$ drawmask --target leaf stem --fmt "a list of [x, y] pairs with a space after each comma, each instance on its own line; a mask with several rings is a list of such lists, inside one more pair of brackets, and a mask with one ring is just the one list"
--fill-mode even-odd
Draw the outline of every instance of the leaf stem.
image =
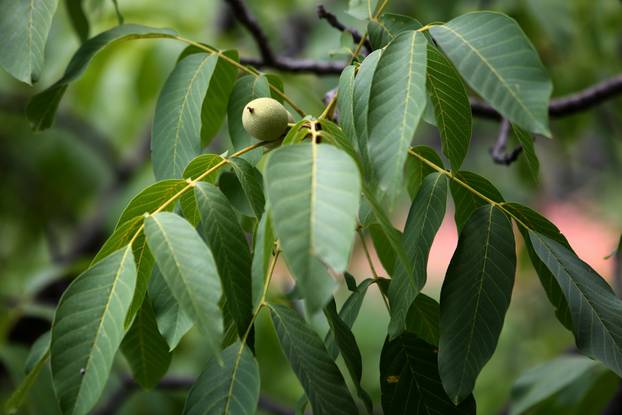
[[[218, 56], [227, 62], [240, 70], [249, 74], [255, 77], [259, 77], [259, 74], [254, 70], [249, 68], [224, 54], [223, 51], [194, 41], [178, 35], [177, 34], [174, 38], [197, 48]], [[275, 86], [269, 83], [270, 89], [282, 98], [299, 114], [304, 117], [306, 114], [296, 103], [283, 92], [281, 91]]]

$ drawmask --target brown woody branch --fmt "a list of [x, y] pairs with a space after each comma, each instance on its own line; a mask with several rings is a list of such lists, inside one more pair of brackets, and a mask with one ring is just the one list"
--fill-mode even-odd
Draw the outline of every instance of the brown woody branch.
[[[362, 36], [356, 29], [350, 28], [341, 23], [335, 15], [327, 11], [323, 5], [317, 5], [317, 12], [318, 18], [326, 20], [329, 25], [341, 32], [346, 32], [351, 34], [354, 43], [357, 44], [362, 41]], [[372, 47], [369, 39], [365, 39], [364, 44], [363, 44], [368, 53], [372, 52]]]

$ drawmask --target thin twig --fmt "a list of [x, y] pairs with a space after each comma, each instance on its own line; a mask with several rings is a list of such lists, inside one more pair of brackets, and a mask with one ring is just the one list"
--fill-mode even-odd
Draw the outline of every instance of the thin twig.
[[[341, 32], [346, 32], [351, 34], [354, 43], [357, 44], [360, 42], [363, 37], [356, 29], [350, 28], [341, 23], [335, 15], [327, 11], [323, 5], [317, 5], [317, 14], [320, 19], [326, 20], [329, 25]], [[372, 49], [371, 44], [367, 38], [364, 42], [364, 46], [368, 53], [371, 53]]]
[[496, 143], [490, 150], [491, 157], [496, 164], [509, 165], [516, 161], [523, 150], [522, 146], [518, 146], [508, 153], [506, 153], [507, 143], [510, 130], [510, 124], [508, 120], [504, 118], [501, 123], [498, 137]]
[[251, 34], [259, 50], [263, 62], [269, 65], [276, 62], [276, 56], [269, 44], [268, 38], [255, 17], [250, 10], [242, 0], [224, 0], [231, 8], [233, 13], [236, 18]]

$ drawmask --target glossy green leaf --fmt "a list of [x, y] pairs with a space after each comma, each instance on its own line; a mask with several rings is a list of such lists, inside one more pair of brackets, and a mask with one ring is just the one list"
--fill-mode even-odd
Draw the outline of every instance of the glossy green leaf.
[[350, 143], [357, 143], [357, 137], [354, 120], [355, 120], [354, 109], [354, 87], [356, 67], [352, 65], [348, 65], [342, 72], [339, 79], [337, 101], [337, 107], [339, 115], [339, 123]]
[[453, 65], [441, 51], [432, 44], [428, 44], [427, 90], [434, 108], [436, 124], [440, 134], [443, 152], [450, 161], [453, 170], [459, 169], [467, 153], [471, 137], [472, 120], [470, 103], [462, 79]]
[[565, 297], [554, 276], [540, 259], [534, 250], [528, 234], [529, 229], [544, 235], [571, 249], [567, 240], [561, 233], [557, 227], [547, 219], [531, 209], [516, 203], [504, 203], [503, 206], [515, 219], [525, 242], [528, 254], [549, 300], [555, 309], [555, 313], [560, 322], [567, 328], [572, 331], [572, 323], [569, 309]]
[[226, 306], [231, 316], [236, 323], [238, 334], [242, 337], [251, 321], [252, 307], [251, 254], [243, 231], [237, 220], [237, 217], [226, 196], [214, 185], [207, 183], [197, 183], [194, 190], [201, 218], [200, 229], [200, 234], [207, 243], [215, 260], [226, 301]]
[[37, 82], [43, 69], [45, 47], [54, 14], [59, 0], [7, 0], [1, 2], [0, 27], [0, 66], [15, 78], [30, 85]]
[[140, 228], [143, 222], [143, 217], [135, 217], [119, 225], [112, 234], [104, 243], [93, 259], [90, 265], [92, 266], [96, 263], [108, 256], [113, 252], [129, 244], [135, 234]]
[[302, 385], [315, 415], [349, 415], [358, 413], [357, 408], [347, 388], [343, 377], [335, 363], [329, 356], [323, 343], [319, 337], [294, 310], [284, 306], [270, 304], [270, 308], [272, 320], [281, 346], [292, 368]]
[[126, 40], [156, 38], [173, 38], [177, 35], [173, 30], [155, 28], [133, 24], [123, 24], [103, 32], [83, 43], [73, 56], [68, 65], [63, 76], [54, 84], [42, 92], [32, 97], [28, 105], [26, 113], [35, 130], [43, 130], [49, 128], [52, 124], [59, 104], [70, 82], [78, 79], [88, 66], [93, 57], [103, 48], [113, 43]]
[[368, 150], [368, 116], [372, 84], [372, 80], [380, 58], [382, 54], [382, 50], [376, 50], [369, 54], [363, 61], [360, 66], [354, 82], [353, 103], [354, 119], [354, 123], [357, 139], [357, 143], [364, 170], [364, 177], [371, 178], [371, 163]]
[[406, 331], [414, 334], [431, 345], [438, 346], [440, 334], [439, 332], [440, 310], [440, 304], [435, 300], [422, 293], [420, 293], [416, 298], [409, 310], [406, 320]]
[[342, 151], [332, 146], [323, 144], [304, 143], [280, 148], [270, 154], [264, 173], [265, 187], [270, 205], [274, 229], [287, 263], [307, 301], [307, 307], [310, 312], [319, 311], [329, 300], [335, 283], [327, 273], [324, 264], [339, 273], [345, 271], [353, 247], [360, 192], [360, 177], [355, 162]]
[[[188, 184], [182, 179], [170, 179], [157, 182], [149, 186], [143, 190], [130, 201], [123, 211], [115, 227], [117, 229], [126, 222], [138, 216], [142, 216], [146, 213], [152, 213], [159, 208]], [[175, 204], [170, 204], [169, 210], [173, 208]]]
[[136, 272], [133, 254], [130, 245], [114, 252], [88, 269], [74, 280], [64, 293], [57, 308], [53, 325], [50, 351], [52, 375], [57, 398], [63, 413], [70, 414], [87, 414], [95, 405], [104, 389], [115, 355], [125, 333], [124, 323], [132, 298], [135, 286]]
[[356, 152], [354, 144], [346, 136], [343, 131], [338, 125], [327, 119], [323, 119], [319, 121], [321, 129], [318, 134], [322, 141], [331, 144], [347, 153], [356, 163], [361, 172], [363, 169], [359, 154]]
[[[215, 168], [219, 165], [224, 164], [224, 160], [220, 155], [212, 154], [202, 154], [192, 160], [184, 170], [183, 177], [187, 179], [196, 179], [204, 174], [208, 171], [213, 170], [211, 173], [200, 180], [211, 183], [216, 183], [223, 169]], [[188, 191], [181, 195], [180, 200], [181, 209], [185, 218], [194, 226], [198, 225], [200, 218], [199, 212], [197, 206], [196, 199], [193, 192]]]
[[263, 178], [259, 170], [244, 159], [236, 157], [229, 159], [229, 164], [239, 181], [246, 197], [257, 218], [261, 217], [264, 211], [265, 201], [263, 187]]
[[195, 53], [187, 56], [178, 62], [166, 81], [161, 92], [156, 106], [152, 131], [151, 154], [154, 172], [157, 180], [181, 177], [187, 164], [201, 152], [201, 122], [203, 102], [219, 60], [218, 56], [204, 53]]
[[167, 371], [171, 360], [171, 354], [167, 343], [158, 330], [156, 319], [150, 299], [147, 297], [143, 303], [135, 318], [133, 323], [121, 344], [121, 349], [131, 368], [134, 380], [144, 388], [154, 388]]
[[[234, 84], [228, 104], [227, 111], [227, 119], [229, 135], [234, 151], [240, 150], [258, 141], [249, 135], [243, 127], [242, 122], [242, 115], [245, 105], [253, 99], [263, 97], [270, 97], [270, 89], [268, 79], [263, 75], [258, 76], [246, 75], [239, 78]], [[251, 161], [254, 165], [259, 159], [259, 152], [257, 155], [249, 158], [248, 154], [241, 157]]]
[[475, 415], [476, 411], [474, 398], [470, 396], [459, 405], [455, 406], [446, 394], [441, 383], [437, 362], [436, 349], [411, 333], [404, 333], [393, 341], [386, 340], [382, 352], [380, 360], [380, 383], [382, 395], [382, 406], [385, 414], [398, 415], [426, 415], [430, 414], [449, 415]]
[[[431, 167], [420, 159], [409, 154], [408, 158], [405, 165], [406, 184], [408, 192], [411, 198], [414, 199], [421, 186], [424, 179], [427, 175], [436, 171]], [[444, 168], [443, 162], [438, 155], [435, 150], [428, 146], [422, 145], [412, 147], [411, 151], [419, 155], [420, 155], [440, 168]]]
[[534, 149], [534, 139], [530, 133], [514, 125], [512, 127], [514, 134], [522, 148], [522, 156], [525, 160], [531, 178], [534, 183], [538, 183], [539, 169], [539, 161]]
[[[450, 180], [450, 188], [455, 207], [455, 220], [458, 231], [461, 231], [467, 221], [473, 212], [478, 208], [487, 204], [486, 200], [480, 196], [482, 196], [498, 203], [503, 202], [503, 198], [499, 191], [485, 178], [472, 172], [464, 171], [460, 171], [454, 175], [454, 180]], [[471, 189], [466, 188], [465, 185], [471, 188]], [[474, 191], [480, 194], [479, 195], [473, 192]]]
[[385, 13], [376, 21], [373, 20], [369, 21], [367, 28], [368, 28], [369, 39], [374, 50], [375, 49], [380, 49], [384, 47], [398, 35], [403, 32], [418, 29], [422, 26], [420, 22], [412, 17], [397, 14]]
[[171, 292], [185, 313], [190, 316], [204, 336], [204, 340], [210, 350], [214, 353], [219, 353], [219, 347], [223, 329], [221, 312], [218, 304], [222, 291], [217, 269], [212, 253], [192, 226], [182, 218], [174, 213], [160, 212], [145, 219], [145, 234], [150, 249], [153, 254], [159, 269]]
[[560, 243], [541, 234], [530, 231], [529, 236], [535, 252], [556, 279], [566, 299], [570, 312], [577, 346], [582, 353], [588, 356], [599, 360], [618, 375], [622, 377], [622, 300], [616, 297], [613, 291], [606, 281], [587, 264], [581, 260], [570, 250]]
[[150, 280], [148, 289], [159, 331], [166, 341], [169, 346], [169, 350], [175, 349], [184, 335], [192, 328], [193, 322], [189, 315], [183, 311], [157, 267], [154, 267], [152, 276]]
[[371, 414], [373, 410], [373, 406], [371, 398], [367, 392], [361, 387], [362, 367], [362, 360], [359, 348], [355, 338], [351, 331], [351, 326], [342, 320], [338, 312], [333, 298], [324, 309], [324, 313], [326, 317], [335, 342], [346, 364], [348, 371], [357, 391], [359, 397], [365, 405], [367, 412]]
[[247, 346], [242, 346], [239, 342], [235, 342], [223, 351], [223, 364], [212, 358], [208, 362], [204, 370], [190, 390], [183, 411], [183, 415], [254, 415], [257, 410], [260, 388], [259, 366]]
[[141, 232], [133, 243], [132, 247], [136, 265], [137, 272], [136, 285], [133, 298], [125, 320], [125, 327], [128, 328], [132, 322], [133, 318], [141, 307], [146, 294], [149, 281], [151, 277], [155, 261], [149, 249], [143, 232]]
[[470, 86], [506, 118], [529, 132], [550, 136], [548, 124], [548, 106], [552, 88], [552, 84], [537, 52], [514, 19], [498, 12], [472, 12], [458, 17], [445, 24], [432, 26], [429, 30], [437, 43], [447, 55]]
[[514, 237], [511, 224], [503, 212], [489, 204], [477, 209], [470, 217], [460, 233], [458, 245], [449, 265], [441, 291], [440, 333], [438, 361], [441, 378], [445, 389], [453, 402], [459, 403], [471, 394], [477, 377], [495, 350], [510, 300], [515, 277], [516, 259]]
[[560, 391], [581, 377], [587, 374], [593, 376], [599, 371], [604, 369], [599, 363], [587, 358], [580, 356], [567, 355], [559, 357], [530, 369], [525, 372], [517, 379], [512, 388], [510, 408], [510, 415], [517, 415], [525, 413], [530, 409], [539, 403]]
[[368, 132], [368, 148], [374, 175], [378, 182], [379, 194], [386, 195], [393, 201], [401, 189], [404, 165], [410, 144], [426, 104], [426, 71], [427, 41], [425, 35], [419, 32], [410, 31], [400, 34], [388, 45], [380, 58], [372, 80], [367, 124]]
[[421, 187], [411, 206], [405, 226], [403, 236], [403, 245], [411, 262], [411, 271], [404, 269], [400, 262], [396, 263], [388, 293], [389, 300], [391, 307], [391, 319], [388, 330], [391, 340], [405, 330], [408, 312], [413, 302], [426, 282], [428, 257], [433, 240], [444, 218], [447, 199], [447, 179], [440, 173], [432, 173], [425, 178]]
[[65, 7], [67, 11], [69, 19], [73, 28], [81, 42], [85, 42], [89, 38], [90, 26], [88, 19], [84, 10], [84, 0], [65, 0]]
[[275, 238], [271, 222], [269, 211], [265, 211], [257, 226], [255, 233], [251, 273], [252, 277], [252, 287], [253, 309], [259, 304], [265, 281], [268, 275], [270, 261], [273, 253]]

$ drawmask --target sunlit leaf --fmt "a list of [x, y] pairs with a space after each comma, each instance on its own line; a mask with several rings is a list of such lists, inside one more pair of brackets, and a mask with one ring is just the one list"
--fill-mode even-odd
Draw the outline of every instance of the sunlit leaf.
[[326, 272], [325, 265], [337, 272], [345, 272], [353, 246], [360, 191], [360, 177], [355, 162], [344, 152], [332, 146], [324, 144], [303, 143], [277, 149], [270, 154], [264, 173], [265, 187], [270, 205], [274, 228], [289, 268], [293, 273], [306, 300], [309, 312], [319, 311], [329, 301], [335, 283]]
[[461, 230], [457, 246], [448, 268], [441, 291], [440, 336], [438, 361], [441, 378], [445, 389], [453, 402], [459, 403], [472, 393], [476, 378], [495, 350], [510, 300], [515, 277], [516, 259], [514, 239], [511, 223], [499, 209], [489, 205], [476, 209]]

